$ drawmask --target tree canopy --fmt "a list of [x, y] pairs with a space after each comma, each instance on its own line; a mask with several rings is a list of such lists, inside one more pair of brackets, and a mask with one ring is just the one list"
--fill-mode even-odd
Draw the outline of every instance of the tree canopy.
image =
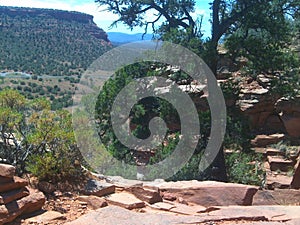
[[[211, 35], [207, 41], [206, 49], [209, 53], [203, 54], [210, 57], [204, 58], [213, 71], [216, 73], [218, 56], [217, 47], [222, 37], [228, 38], [232, 35], [235, 35], [237, 32], [243, 36], [263, 36], [266, 46], [279, 44], [282, 49], [282, 42], [287, 43], [291, 32], [288, 20], [292, 21], [299, 12], [300, 0], [215, 0], [210, 3], [211, 15]], [[112, 25], [116, 25], [118, 22], [122, 22], [132, 28], [136, 26], [145, 27], [145, 32], [150, 24], [156, 34], [164, 34], [175, 29], [188, 31], [189, 38], [199, 37], [200, 39], [202, 34], [198, 35], [201, 30], [201, 23], [196, 23], [199, 18], [195, 18], [191, 15], [195, 10], [197, 3], [193, 0], [95, 0], [95, 2], [101, 5], [107, 6], [107, 10], [119, 15], [119, 19], [115, 21]], [[249, 55], [258, 56], [254, 51], [248, 51], [248, 43], [242, 41], [239, 46], [245, 49]], [[153, 13], [156, 18], [149, 22], [146, 17], [147, 12]], [[252, 39], [252, 47], [257, 48], [256, 44], [261, 41], [261, 38]], [[274, 54], [274, 48], [270, 47], [270, 51]], [[270, 42], [266, 41], [270, 39]]]
[[50, 102], [43, 98], [28, 101], [23, 95], [12, 89], [6, 89], [0, 92], [0, 160], [13, 165], [17, 167], [18, 174], [20, 174], [29, 170], [35, 175], [42, 179], [47, 179], [51, 180], [55, 177], [62, 176], [75, 175], [74, 161], [80, 159], [80, 154], [76, 147], [75, 140], [73, 133], [71, 116], [69, 112], [63, 110], [51, 111], [50, 107]]

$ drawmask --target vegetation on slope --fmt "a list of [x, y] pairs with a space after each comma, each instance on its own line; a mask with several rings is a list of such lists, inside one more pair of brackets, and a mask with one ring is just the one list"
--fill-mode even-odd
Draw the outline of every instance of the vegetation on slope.
[[0, 6], [0, 71], [7, 70], [27, 72], [37, 75], [51, 75], [56, 76], [79, 75], [96, 59], [106, 51], [110, 45], [107, 39], [106, 33], [94, 24], [92, 16], [80, 13], [55, 10], [38, 9], [5, 7]]

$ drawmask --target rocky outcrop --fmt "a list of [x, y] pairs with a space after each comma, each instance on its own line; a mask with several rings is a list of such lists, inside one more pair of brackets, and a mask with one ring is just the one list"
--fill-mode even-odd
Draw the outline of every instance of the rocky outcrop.
[[295, 170], [291, 184], [291, 187], [296, 189], [300, 189], [300, 158], [299, 156], [297, 164], [295, 166]]
[[50, 9], [27, 8], [25, 7], [9, 7], [1, 6], [0, 9], [0, 13], [4, 13], [10, 16], [39, 16], [43, 16], [48, 15], [54, 17], [52, 18], [67, 20], [71, 21], [75, 21], [83, 23], [92, 23], [93, 21], [93, 16], [84, 13], [76, 12], [71, 12], [62, 10]]
[[256, 79], [249, 78], [240, 82], [239, 86], [241, 87], [239, 98], [237, 104], [242, 114], [246, 115], [249, 119], [252, 128], [256, 133], [263, 132], [272, 133], [283, 132], [292, 137], [300, 137], [300, 96], [289, 99], [281, 98], [279, 94], [276, 94], [276, 91], [271, 91], [271, 81], [279, 78], [274, 75], [258, 75]]
[[204, 206], [216, 206], [239, 205], [251, 205], [252, 203], [253, 197], [258, 190], [258, 187], [238, 184], [217, 182], [211, 181], [204, 181], [202, 182], [193, 180], [195, 181], [189, 181], [167, 182], [161, 183], [154, 185], [157, 187], [164, 193], [164, 197], [166, 193], [170, 193], [174, 194], [177, 198], [181, 197], [183, 199], [187, 202]]
[[275, 106], [279, 116], [280, 116], [281, 121], [282, 121], [287, 132], [291, 137], [300, 137], [300, 96], [299, 96], [292, 99], [290, 99], [282, 98], [277, 101]]
[[23, 179], [18, 177], [14, 177], [15, 168], [9, 165], [0, 164], [0, 179], [6, 181], [0, 183], [0, 224], [4, 224], [13, 221], [17, 217], [21, 215], [31, 213], [41, 209], [45, 202], [45, 196], [40, 192], [34, 190], [28, 187], [28, 182]]
[[13, 17], [19, 16], [34, 17], [47, 17], [59, 20], [72, 21], [73, 21], [89, 25], [87, 31], [89, 33], [98, 39], [102, 39], [107, 42], [109, 42], [108, 37], [108, 35], [94, 23], [93, 19], [94, 19], [92, 15], [87, 14], [79, 12], [72, 11], [68, 11], [52, 9], [40, 9], [36, 8], [14, 7], [10, 7], [0, 6], [0, 14], [4, 14]]

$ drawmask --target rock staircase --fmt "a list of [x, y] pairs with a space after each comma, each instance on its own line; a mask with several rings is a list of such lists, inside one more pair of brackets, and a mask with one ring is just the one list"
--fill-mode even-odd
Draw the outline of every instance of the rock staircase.
[[[255, 150], [258, 153], [263, 153], [265, 160], [264, 166], [266, 173], [266, 180], [265, 187], [268, 189], [273, 189], [277, 188], [281, 189], [294, 188], [300, 188], [300, 186], [297, 182], [300, 182], [300, 175], [297, 175], [296, 170], [300, 170], [299, 166], [300, 154], [300, 149], [291, 153], [288, 157], [284, 152], [274, 148], [268, 147], [265, 145], [262, 146], [256, 145]], [[295, 186], [295, 181], [297, 184]]]
[[0, 225], [13, 221], [17, 217], [26, 214], [32, 213], [41, 209], [45, 202], [45, 197], [42, 192], [38, 192], [28, 187], [28, 182], [21, 178], [14, 176], [15, 172], [15, 168], [12, 166], [4, 164], [0, 164]]

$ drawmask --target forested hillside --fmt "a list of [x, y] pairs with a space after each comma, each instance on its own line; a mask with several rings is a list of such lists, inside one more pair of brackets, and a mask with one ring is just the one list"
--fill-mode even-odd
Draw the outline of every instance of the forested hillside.
[[32, 73], [36, 75], [57, 75], [61, 76], [72, 75], [78, 75], [85, 69], [98, 57], [110, 47], [110, 43], [105, 32], [96, 25], [93, 21], [93, 16], [76, 12], [70, 12], [58, 10], [25, 8], [5, 7], [0, 6], [0, 71], [11, 70]]

